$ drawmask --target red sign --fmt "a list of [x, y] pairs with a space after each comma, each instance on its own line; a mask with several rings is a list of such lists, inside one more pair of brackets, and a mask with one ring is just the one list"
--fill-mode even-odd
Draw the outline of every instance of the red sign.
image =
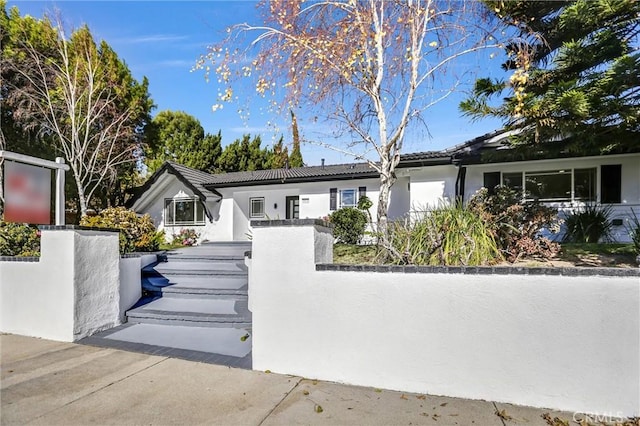
[[4, 194], [5, 198], [4, 221], [12, 222], [38, 224], [50, 224], [51, 188], [51, 173], [49, 169], [5, 160], [4, 167]]

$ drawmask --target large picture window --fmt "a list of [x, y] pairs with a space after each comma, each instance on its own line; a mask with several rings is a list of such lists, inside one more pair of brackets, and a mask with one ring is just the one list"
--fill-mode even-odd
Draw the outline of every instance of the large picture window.
[[176, 199], [165, 199], [165, 225], [201, 225], [205, 223], [204, 207], [198, 198], [178, 198]]
[[264, 207], [265, 205], [265, 201], [263, 197], [258, 198], [250, 198], [250, 218], [263, 218], [265, 215], [265, 211]]
[[519, 192], [525, 190], [524, 199], [533, 199], [545, 202], [554, 201], [596, 201], [596, 179], [597, 173], [596, 168], [587, 168], [583, 169], [573, 169], [553, 170], [529, 172], [515, 172], [502, 174], [502, 184], [509, 187]]
[[555, 171], [529, 172], [525, 172], [525, 187], [527, 199], [535, 199], [541, 201], [571, 201], [571, 170], [557, 170]]

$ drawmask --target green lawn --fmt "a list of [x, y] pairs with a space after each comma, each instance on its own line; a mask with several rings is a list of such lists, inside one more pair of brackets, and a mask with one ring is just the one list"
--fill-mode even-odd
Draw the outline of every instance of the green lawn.
[[339, 243], [334, 245], [333, 256], [333, 260], [335, 264], [375, 264], [377, 255], [376, 246], [372, 245], [364, 245], [364, 246], [344, 244]]

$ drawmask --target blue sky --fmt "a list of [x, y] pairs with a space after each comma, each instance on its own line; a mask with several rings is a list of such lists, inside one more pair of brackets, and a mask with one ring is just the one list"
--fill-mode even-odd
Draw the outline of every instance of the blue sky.
[[[153, 113], [168, 109], [184, 111], [198, 118], [207, 132], [216, 133], [221, 129], [224, 146], [246, 133], [261, 134], [264, 143], [269, 144], [278, 136], [266, 123], [276, 122], [280, 132], [285, 132], [285, 141], [290, 141], [287, 117], [271, 116], [256, 105], [247, 123], [240, 118], [233, 107], [212, 112], [211, 106], [215, 103], [216, 88], [205, 81], [203, 72], [190, 72], [197, 58], [206, 52], [206, 46], [222, 41], [228, 26], [244, 22], [259, 23], [255, 1], [66, 1], [51, 2], [29, 1], [9, 1], [8, 6], [18, 6], [22, 15], [42, 16], [44, 12], [59, 9], [66, 23], [74, 27], [87, 24], [96, 39], [104, 39], [128, 65], [136, 78], [148, 77], [150, 85], [149, 90], [157, 107]], [[451, 96], [426, 112], [424, 116], [431, 137], [420, 131], [413, 134], [424, 136], [407, 138], [404, 152], [412, 152], [443, 149], [499, 128], [501, 123], [493, 118], [474, 123], [460, 115], [457, 108], [459, 101], [465, 97], [463, 92]], [[321, 158], [326, 158], [327, 163], [351, 162], [351, 158], [318, 146], [302, 145], [302, 152], [305, 162], [310, 165], [319, 164]], [[460, 65], [481, 71], [481, 76], [501, 76], [498, 59], [489, 60], [489, 51]], [[310, 137], [322, 137], [331, 142], [330, 135], [317, 135], [317, 127], [300, 117], [300, 132]], [[468, 90], [473, 79], [470, 74], [460, 90]]]

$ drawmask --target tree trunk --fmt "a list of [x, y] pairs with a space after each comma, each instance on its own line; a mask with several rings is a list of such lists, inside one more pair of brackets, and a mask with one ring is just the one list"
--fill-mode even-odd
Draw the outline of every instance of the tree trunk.
[[78, 192], [78, 202], [80, 209], [80, 219], [86, 216], [87, 214], [87, 202], [84, 190], [82, 183], [78, 178], [76, 173], [74, 173], [74, 176]]
[[381, 163], [380, 186], [377, 210], [377, 224], [379, 243], [382, 247], [390, 247], [388, 231], [388, 207], [391, 187], [395, 182], [396, 178], [392, 170], [393, 166], [392, 162], [388, 160], [383, 160]]
[[0, 159], [0, 216], [1, 218], [4, 212], [4, 187], [3, 183], [4, 181], [3, 177], [4, 165], [4, 159]]

